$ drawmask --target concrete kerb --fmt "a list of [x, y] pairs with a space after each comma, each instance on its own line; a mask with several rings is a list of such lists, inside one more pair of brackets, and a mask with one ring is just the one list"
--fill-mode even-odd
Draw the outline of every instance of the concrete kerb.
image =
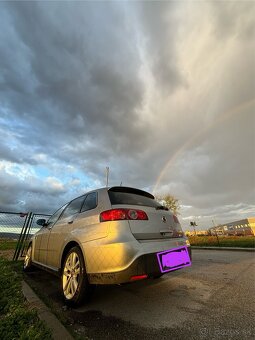
[[231, 247], [223, 247], [219, 246], [215, 247], [197, 246], [191, 246], [191, 249], [196, 249], [213, 250], [219, 250], [236, 251], [242, 251], [255, 252], [255, 248], [247, 248]]
[[29, 304], [37, 310], [38, 315], [41, 320], [46, 322], [47, 326], [51, 329], [54, 340], [74, 340], [74, 339], [67, 330], [50, 310], [39, 298], [35, 293], [25, 281], [22, 281], [22, 291]]

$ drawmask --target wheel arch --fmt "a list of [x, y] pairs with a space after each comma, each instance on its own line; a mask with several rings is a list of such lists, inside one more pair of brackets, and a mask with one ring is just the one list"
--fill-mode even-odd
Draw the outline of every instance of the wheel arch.
[[[63, 253], [62, 251], [61, 261], [60, 266], [61, 264], [60, 270], [62, 270], [64, 260], [66, 256], [70, 249], [76, 246], [80, 248], [82, 253], [83, 253], [82, 249], [79, 243], [75, 241], [72, 241], [68, 242], [64, 248]], [[84, 253], [83, 256], [84, 258]]]

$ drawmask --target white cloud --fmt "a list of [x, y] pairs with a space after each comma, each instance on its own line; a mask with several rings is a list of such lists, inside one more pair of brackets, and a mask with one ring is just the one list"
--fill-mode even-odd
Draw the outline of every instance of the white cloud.
[[64, 191], [64, 187], [63, 183], [58, 180], [57, 178], [51, 177], [47, 177], [45, 181], [45, 182], [47, 186], [47, 188], [52, 189], [56, 191]]
[[9, 175], [16, 177], [20, 180], [24, 181], [26, 179], [31, 177], [35, 175], [33, 168], [31, 168], [31, 166], [19, 164], [11, 163], [13, 162], [4, 161], [0, 161], [0, 171], [4, 172]]

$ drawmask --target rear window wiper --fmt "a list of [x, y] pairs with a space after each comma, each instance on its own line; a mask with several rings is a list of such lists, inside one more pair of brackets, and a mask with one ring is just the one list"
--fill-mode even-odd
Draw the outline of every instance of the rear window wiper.
[[164, 210], [168, 211], [169, 210], [166, 206], [160, 205], [161, 206], [157, 206], [156, 209], [157, 210]]

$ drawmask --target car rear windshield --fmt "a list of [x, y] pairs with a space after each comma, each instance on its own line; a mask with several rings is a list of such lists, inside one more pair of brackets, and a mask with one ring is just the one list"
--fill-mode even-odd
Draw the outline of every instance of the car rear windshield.
[[138, 190], [134, 189], [132, 193], [132, 190], [128, 188], [128, 190], [123, 189], [123, 191], [119, 191], [119, 190], [113, 188], [108, 191], [109, 197], [112, 205], [134, 205], [143, 206], [156, 207], [154, 208], [161, 206], [161, 204], [154, 199], [153, 196], [148, 193]]

